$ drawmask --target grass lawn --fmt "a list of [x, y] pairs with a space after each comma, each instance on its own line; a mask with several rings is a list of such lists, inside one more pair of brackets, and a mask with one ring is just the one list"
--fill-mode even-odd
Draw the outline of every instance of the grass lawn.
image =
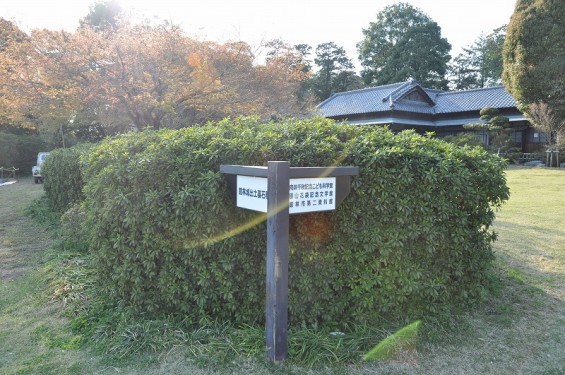
[[497, 259], [495, 264], [497, 273], [502, 281], [500, 288], [487, 302], [476, 310], [453, 320], [455, 326], [446, 329], [444, 337], [440, 337], [435, 345], [431, 341], [423, 343], [423, 349], [420, 353], [423, 373], [436, 374], [527, 374], [551, 375], [565, 374], [565, 170], [537, 168], [512, 167], [507, 172], [507, 179], [511, 192], [510, 199], [497, 214], [495, 229], [499, 236], [494, 246]]
[[42, 195], [42, 186], [33, 184], [31, 180], [23, 180], [16, 184], [0, 187], [0, 374], [295, 374], [516, 374], [557, 375], [565, 372], [565, 170], [532, 168], [510, 168], [506, 173], [512, 196], [499, 213], [494, 227], [500, 238], [494, 245], [496, 255], [495, 272], [501, 283], [484, 303], [465, 313], [424, 321], [417, 349], [400, 354], [395, 360], [385, 363], [359, 363], [351, 365], [308, 368], [295, 365], [291, 359], [283, 366], [272, 366], [261, 357], [234, 356], [234, 361], [212, 369], [189, 342], [165, 350], [119, 358], [97, 352], [78, 335], [73, 334], [63, 312], [62, 301], [52, 299], [58, 281], [46, 265], [57, 263], [57, 254], [49, 250], [53, 233], [23, 215], [23, 208], [33, 199]]
[[42, 272], [42, 253], [50, 246], [51, 240], [48, 230], [34, 223], [24, 216], [22, 210], [26, 203], [42, 195], [42, 187], [35, 184], [28, 178], [16, 184], [0, 187], [0, 374], [25, 374], [48, 373], [58, 370], [64, 374], [69, 367], [65, 364], [76, 362], [77, 352], [63, 350], [55, 341], [69, 341], [70, 336], [65, 326], [65, 321], [59, 318], [61, 309], [59, 304], [50, 302], [45, 279], [46, 275]]
[[549, 170], [543, 169], [513, 169], [507, 172], [508, 180], [511, 191], [511, 198], [497, 216], [496, 229], [500, 236], [495, 246], [500, 260], [499, 264], [505, 271], [517, 279], [542, 290], [553, 297], [565, 302], [565, 171], [556, 169]]

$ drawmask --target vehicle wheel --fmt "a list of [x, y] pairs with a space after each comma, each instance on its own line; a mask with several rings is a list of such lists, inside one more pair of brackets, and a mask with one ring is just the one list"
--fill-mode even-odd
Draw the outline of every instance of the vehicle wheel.
[[34, 181], [37, 185], [39, 182], [39, 178], [35, 177], [34, 176]]

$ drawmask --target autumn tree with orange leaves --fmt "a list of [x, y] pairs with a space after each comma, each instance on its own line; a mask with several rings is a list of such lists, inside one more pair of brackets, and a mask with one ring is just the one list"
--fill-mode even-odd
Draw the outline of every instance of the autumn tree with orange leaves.
[[185, 36], [180, 28], [166, 23], [156, 26], [144, 24], [136, 25], [122, 19], [116, 28], [94, 28], [85, 23], [74, 32], [35, 30], [29, 35], [10, 30], [2, 23], [2, 39], [6, 33], [11, 35], [9, 47], [0, 51], [0, 64], [3, 68], [0, 74], [0, 114], [2, 122], [30, 126], [45, 130], [62, 123], [76, 135], [89, 139], [124, 131], [145, 129], [178, 128], [231, 116], [247, 115], [272, 116], [290, 116], [303, 113], [307, 108], [296, 94], [300, 84], [307, 76], [301, 67], [287, 64], [288, 56], [280, 56], [258, 65], [249, 45], [244, 42], [219, 43], [198, 41]]
[[30, 107], [30, 96], [36, 89], [38, 77], [33, 66], [30, 51], [30, 41], [29, 36], [19, 29], [15, 23], [0, 18], [0, 130], [19, 128], [24, 130], [33, 131], [37, 123], [37, 119], [34, 115], [34, 111]]

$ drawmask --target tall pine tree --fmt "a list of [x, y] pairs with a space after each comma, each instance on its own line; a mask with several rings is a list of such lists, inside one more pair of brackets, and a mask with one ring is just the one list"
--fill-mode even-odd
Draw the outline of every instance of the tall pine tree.
[[506, 26], [495, 29], [489, 34], [479, 36], [472, 45], [464, 49], [463, 53], [459, 54], [450, 65], [451, 85], [454, 88], [459, 90], [488, 87], [502, 84], [502, 50], [504, 42]]

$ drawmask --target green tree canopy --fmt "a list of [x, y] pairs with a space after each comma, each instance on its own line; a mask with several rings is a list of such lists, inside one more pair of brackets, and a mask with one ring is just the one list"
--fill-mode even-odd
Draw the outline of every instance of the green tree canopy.
[[98, 31], [113, 30], [118, 29], [119, 17], [122, 12], [122, 8], [117, 0], [109, 0], [107, 1], [98, 1], [90, 6], [89, 12], [80, 22], [81, 27], [85, 27], [88, 26]]
[[463, 125], [463, 128], [467, 130], [480, 131], [485, 132], [486, 136], [485, 142], [487, 147], [492, 146], [496, 147], [496, 154], [499, 155], [504, 151], [510, 150], [513, 146], [510, 136], [511, 129], [511, 125], [508, 117], [500, 115], [499, 109], [492, 107], [485, 107], [480, 112], [482, 123], [471, 123]]
[[398, 3], [386, 8], [378, 14], [376, 22], [371, 22], [367, 29], [363, 29], [364, 39], [357, 45], [359, 53], [359, 59], [363, 67], [362, 76], [367, 85], [380, 85], [404, 81], [410, 78], [417, 79], [423, 86], [442, 89], [447, 89], [447, 81], [445, 77], [450, 56], [451, 46], [446, 39], [441, 37], [441, 29], [438, 24], [420, 10], [406, 3]]
[[561, 119], [565, 118], [565, 2], [561, 0], [518, 0], [514, 12], [508, 25], [506, 38], [503, 51], [503, 80], [507, 89], [516, 100], [521, 110], [528, 113], [530, 104], [541, 102], [547, 103], [554, 115]]
[[322, 101], [328, 98], [332, 93], [337, 92], [346, 91], [362, 87], [361, 79], [355, 74], [351, 60], [347, 57], [345, 49], [336, 45], [333, 41], [317, 45], [314, 61], [319, 70], [315, 73], [310, 82], [312, 92], [318, 101]]
[[450, 66], [451, 78], [451, 83], [454, 88], [460, 90], [488, 87], [502, 84], [502, 51], [505, 38], [506, 25], [493, 30], [489, 35], [480, 35], [470, 47], [464, 48], [464, 52], [460, 54], [455, 58]]

